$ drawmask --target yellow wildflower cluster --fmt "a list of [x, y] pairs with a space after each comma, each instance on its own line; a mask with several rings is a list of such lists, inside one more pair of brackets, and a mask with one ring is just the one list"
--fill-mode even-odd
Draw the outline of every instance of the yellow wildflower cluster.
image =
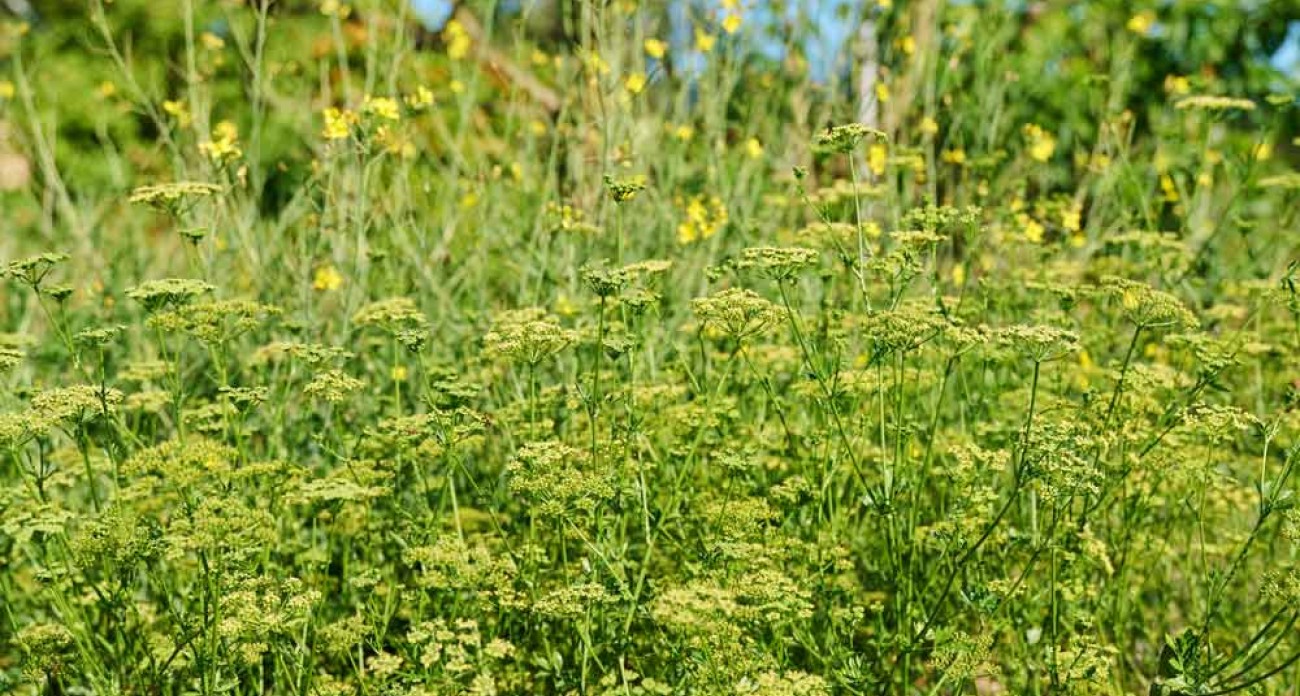
[[743, 23], [742, 10], [740, 6], [739, 0], [723, 0], [721, 5], [724, 12], [721, 26], [724, 32], [729, 35], [734, 35], [739, 29]]
[[434, 104], [434, 94], [425, 86], [421, 85], [416, 87], [415, 91], [404, 96], [403, 100], [409, 108], [416, 110], [426, 109]]
[[1142, 36], [1148, 36], [1155, 25], [1157, 21], [1156, 14], [1150, 10], [1145, 10], [1134, 15], [1129, 19], [1126, 25], [1127, 29], [1135, 34]]
[[182, 128], [187, 128], [192, 122], [192, 116], [184, 103], [179, 100], [165, 100], [162, 104], [163, 111], [174, 119], [177, 124]]
[[324, 110], [323, 115], [325, 124], [322, 134], [326, 140], [339, 140], [348, 138], [354, 125], [360, 122], [357, 114], [351, 110], [329, 107]]
[[667, 45], [664, 41], [657, 39], [651, 38], [645, 40], [643, 46], [646, 54], [650, 57], [657, 60], [664, 58], [667, 51]]
[[1164, 82], [1164, 90], [1171, 95], [1180, 96], [1188, 94], [1191, 88], [1189, 78], [1184, 76], [1170, 74], [1165, 77]]
[[717, 37], [701, 29], [695, 29], [695, 48], [701, 53], [707, 54], [712, 51], [716, 43]]
[[640, 94], [644, 89], [647, 83], [647, 75], [643, 72], [640, 71], [629, 74], [624, 81], [624, 86], [627, 92], [633, 95]]
[[331, 291], [339, 289], [342, 285], [344, 279], [338, 270], [332, 264], [325, 264], [318, 267], [315, 272], [312, 285], [315, 290], [320, 291]]
[[888, 150], [886, 144], [879, 142], [869, 145], [867, 156], [867, 164], [868, 168], [873, 175], [877, 177], [881, 176], [885, 173], [888, 162]]
[[395, 99], [387, 97], [374, 97], [367, 95], [363, 101], [362, 112], [367, 115], [376, 117], [383, 120], [392, 121], [400, 120], [400, 112], [398, 103]]
[[210, 140], [199, 145], [200, 151], [212, 161], [219, 164], [227, 162], [240, 158], [243, 153], [238, 143], [239, 135], [238, 128], [232, 121], [224, 120], [219, 122], [214, 126]]
[[964, 149], [960, 148], [946, 149], [941, 154], [941, 160], [946, 163], [958, 165], [963, 165], [966, 161], [966, 154]]
[[678, 239], [681, 244], [688, 244], [710, 238], [725, 225], [728, 219], [727, 211], [719, 197], [698, 195], [691, 198], [685, 205], [684, 218], [679, 224], [677, 230]]
[[457, 20], [453, 19], [448, 21], [442, 33], [443, 39], [445, 43], [448, 57], [457, 60], [464, 58], [468, 54], [472, 44], [471, 39], [466, 28]]
[[1041, 162], [1048, 162], [1056, 151], [1057, 142], [1054, 135], [1046, 131], [1036, 124], [1030, 123], [1023, 127], [1022, 132], [1025, 138], [1030, 156], [1035, 160]]

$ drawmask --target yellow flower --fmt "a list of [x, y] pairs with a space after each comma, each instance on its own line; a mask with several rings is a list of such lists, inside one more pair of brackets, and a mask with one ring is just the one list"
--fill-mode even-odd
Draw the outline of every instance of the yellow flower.
[[694, 128], [688, 124], [683, 124], [676, 127], [673, 132], [678, 141], [687, 142], [693, 139], [695, 132]]
[[914, 55], [916, 44], [914, 37], [910, 34], [903, 37], [899, 42], [899, 48], [904, 55], [909, 56]]
[[116, 85], [112, 81], [105, 80], [98, 86], [97, 91], [100, 97], [106, 99], [115, 95], [117, 91]]
[[1076, 205], [1061, 211], [1061, 224], [1064, 229], [1071, 232], [1078, 232], [1081, 228], [1081, 207]]
[[1054, 137], [1049, 134], [1045, 134], [1037, 139], [1031, 144], [1030, 151], [1031, 157], [1041, 162], [1047, 162], [1052, 156], [1056, 147], [1056, 142]]
[[367, 114], [376, 116], [382, 119], [392, 121], [396, 121], [400, 119], [400, 113], [398, 104], [396, 100], [388, 97], [381, 97], [377, 98], [366, 95], [363, 102], [362, 111]]
[[695, 47], [702, 53], [710, 53], [716, 42], [716, 37], [696, 28], [695, 35]]
[[872, 174], [876, 176], [880, 176], [884, 174], [886, 169], [888, 152], [886, 146], [882, 143], [874, 143], [868, 148], [867, 165]]
[[1022, 213], [1017, 215], [1017, 219], [1023, 230], [1024, 236], [1027, 241], [1036, 244], [1042, 243], [1044, 238], [1045, 230], [1043, 225], [1026, 214]]
[[550, 55], [539, 49], [533, 49], [530, 59], [534, 66], [541, 67], [547, 65], [551, 60]]
[[652, 58], [657, 59], [661, 59], [666, 55], [667, 47], [666, 43], [657, 39], [652, 38], [644, 40], [644, 49], [646, 54]]
[[394, 365], [390, 371], [390, 376], [393, 381], [397, 382], [401, 382], [406, 380], [408, 376], [408, 370], [405, 366], [399, 365]]
[[467, 31], [459, 21], [453, 19], [448, 21], [442, 33], [443, 38], [446, 45], [448, 57], [457, 60], [464, 58], [468, 53], [471, 46], [471, 40]]
[[747, 155], [752, 159], [758, 159], [762, 158], [764, 151], [763, 145], [759, 139], [755, 137], [749, 137], [745, 143], [745, 150]]
[[875, 94], [878, 102], [882, 104], [888, 102], [890, 95], [890, 91], [888, 85], [882, 81], [878, 81], [875, 86]]
[[459, 94], [465, 92], [465, 86], [463, 82], [457, 79], [453, 79], [449, 84], [449, 88], [452, 93]]
[[5, 80], [0, 80], [0, 99], [10, 99], [14, 97], [16, 92], [15, 86], [11, 81]]
[[635, 95], [641, 93], [645, 87], [647, 82], [647, 76], [642, 72], [636, 72], [627, 76], [624, 83], [625, 89], [631, 94]]
[[941, 154], [942, 161], [952, 164], [960, 165], [966, 163], [966, 154], [963, 149], [959, 148], [954, 149], [944, 150]]
[[174, 118], [179, 126], [183, 128], [188, 127], [192, 122], [192, 118], [185, 104], [178, 100], [165, 100], [162, 104], [163, 111]]
[[312, 286], [316, 291], [329, 291], [338, 290], [342, 285], [344, 279], [334, 266], [327, 264], [317, 268], [314, 275]]
[[694, 196], [687, 204], [684, 212], [686, 217], [679, 223], [677, 231], [679, 244], [688, 244], [708, 238], [714, 235], [728, 220], [727, 212], [720, 198], [713, 196], [706, 198], [702, 196]]
[[1028, 141], [1030, 157], [1040, 162], [1046, 162], [1051, 159], [1055, 151], [1057, 142], [1054, 136], [1037, 125], [1031, 123], [1024, 126], [1024, 135]]
[[327, 140], [339, 140], [348, 138], [352, 127], [358, 120], [357, 114], [349, 110], [331, 107], [325, 109], [323, 113], [325, 124], [323, 135]]
[[951, 279], [954, 286], [960, 287], [964, 285], [966, 280], [966, 269], [964, 264], [957, 263], [951, 268]]
[[722, 27], [725, 33], [732, 35], [738, 31], [743, 21], [741, 15], [737, 13], [729, 13], [723, 18]]
[[932, 117], [925, 117], [922, 121], [919, 127], [920, 132], [924, 135], [931, 136], [937, 134], [939, 128], [937, 122]]
[[239, 135], [237, 126], [229, 120], [219, 121], [214, 127], [210, 141], [199, 144], [200, 151], [215, 163], [220, 163], [239, 158], [243, 153], [238, 144]]
[[1171, 75], [1166, 76], [1164, 82], [1164, 88], [1167, 93], [1178, 96], [1185, 95], [1190, 92], [1190, 80], [1185, 76]]
[[1273, 148], [1272, 143], [1260, 143], [1253, 148], [1252, 152], [1256, 160], [1263, 161], [1271, 159]]
[[1177, 202], [1180, 198], [1174, 181], [1170, 175], [1163, 173], [1160, 177], [1160, 185], [1166, 202]]
[[404, 99], [407, 105], [413, 109], [419, 109], [426, 108], [432, 105], [434, 101], [434, 97], [432, 91], [422, 85], [418, 85], [414, 93], [406, 95]]
[[1144, 36], [1148, 35], [1156, 21], [1156, 16], [1154, 12], [1150, 10], [1145, 10], [1134, 15], [1127, 21], [1126, 28], [1133, 33]]

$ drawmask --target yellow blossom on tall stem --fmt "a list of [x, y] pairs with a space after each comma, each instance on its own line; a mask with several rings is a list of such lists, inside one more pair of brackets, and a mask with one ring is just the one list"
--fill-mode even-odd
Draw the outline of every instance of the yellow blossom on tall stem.
[[472, 44], [468, 31], [457, 19], [448, 21], [442, 33], [443, 39], [445, 43], [448, 57], [457, 60], [464, 58], [468, 54]]
[[324, 110], [323, 115], [325, 124], [322, 134], [326, 140], [340, 140], [349, 137], [352, 126], [358, 122], [357, 115], [349, 110], [330, 107]]
[[1061, 224], [1064, 229], [1070, 232], [1078, 232], [1081, 228], [1081, 220], [1082, 210], [1080, 206], [1076, 205], [1071, 206], [1061, 211]]
[[215, 163], [221, 163], [239, 158], [243, 153], [238, 144], [239, 135], [237, 126], [231, 121], [224, 120], [217, 123], [213, 128], [211, 140], [199, 145], [199, 150]]
[[627, 76], [624, 82], [624, 86], [628, 93], [635, 95], [640, 94], [644, 89], [648, 80], [644, 72], [636, 72]]
[[177, 100], [164, 100], [162, 103], [162, 108], [164, 112], [172, 117], [180, 127], [185, 128], [189, 126], [192, 122], [192, 117], [184, 102]]
[[724, 18], [722, 22], [723, 31], [729, 35], [735, 34], [741, 26], [743, 21], [741, 15], [736, 12], [729, 12]]
[[315, 290], [320, 291], [331, 291], [339, 289], [343, 283], [343, 277], [333, 265], [326, 264], [317, 268], [314, 275], [312, 285]]
[[1032, 123], [1024, 125], [1023, 132], [1028, 144], [1028, 152], [1033, 159], [1040, 162], [1046, 162], [1051, 159], [1055, 151], [1057, 142], [1054, 136], [1037, 125]]
[[400, 112], [398, 104], [395, 99], [386, 97], [374, 97], [367, 95], [363, 101], [362, 110], [366, 114], [375, 116], [382, 119], [392, 121], [396, 121], [400, 119]]
[[886, 171], [888, 156], [888, 151], [886, 146], [882, 143], [876, 143], [869, 146], [867, 157], [867, 165], [872, 174], [878, 177], [883, 175]]
[[1154, 12], [1150, 10], [1145, 10], [1134, 15], [1127, 21], [1126, 28], [1130, 31], [1141, 36], [1147, 36], [1156, 23], [1156, 16]]
[[688, 244], [712, 237], [728, 220], [727, 212], [720, 198], [716, 196], [694, 196], [685, 205], [684, 218], [677, 227], [678, 241], [682, 244]]
[[404, 100], [408, 106], [413, 109], [421, 109], [426, 108], [432, 105], [434, 101], [433, 92], [423, 85], [419, 85], [414, 92], [405, 96]]
[[667, 43], [658, 39], [650, 38], [645, 40], [643, 46], [646, 54], [652, 58], [657, 59], [661, 59], [666, 55], [667, 49]]
[[703, 53], [710, 53], [717, 41], [715, 36], [696, 28], [695, 35], [695, 43], [696, 49]]

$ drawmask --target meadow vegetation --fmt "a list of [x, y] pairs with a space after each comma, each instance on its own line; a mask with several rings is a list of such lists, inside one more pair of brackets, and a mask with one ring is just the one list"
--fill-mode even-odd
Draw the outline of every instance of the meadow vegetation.
[[750, 695], [1295, 694], [1300, 683], [1300, 520], [1294, 471], [1300, 452], [1300, 287], [1295, 82], [1256, 59], [1286, 2], [872, 2], [875, 63], [859, 47], [830, 85], [809, 80], [797, 50], [775, 61], [742, 50], [752, 3], [726, 2], [698, 15], [692, 48], [707, 58], [694, 73], [673, 62], [662, 3], [582, 1], [508, 14], [471, 1], [438, 33], [423, 32], [396, 0], [56, 0], [32, 23], [11, 16], [0, 28], [0, 689], [14, 694], [379, 696], [451, 694]]

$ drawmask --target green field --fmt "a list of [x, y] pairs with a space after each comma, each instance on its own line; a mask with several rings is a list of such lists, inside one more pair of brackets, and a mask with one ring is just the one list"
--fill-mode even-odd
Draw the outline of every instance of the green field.
[[0, 11], [0, 693], [30, 696], [585, 694], [1005, 696], [1061, 694], [1191, 696], [1300, 694], [1300, 203], [1298, 81], [1268, 62], [1300, 4], [1277, 2], [878, 2], [829, 83], [812, 78], [798, 27], [766, 40], [791, 49], [775, 60], [754, 53], [757, 1], [698, 10], [687, 47], [671, 41], [667, 4], [626, 0], [524, 3], [524, 16], [469, 1], [441, 31], [425, 31], [399, 0], [50, 0], [30, 22]]

